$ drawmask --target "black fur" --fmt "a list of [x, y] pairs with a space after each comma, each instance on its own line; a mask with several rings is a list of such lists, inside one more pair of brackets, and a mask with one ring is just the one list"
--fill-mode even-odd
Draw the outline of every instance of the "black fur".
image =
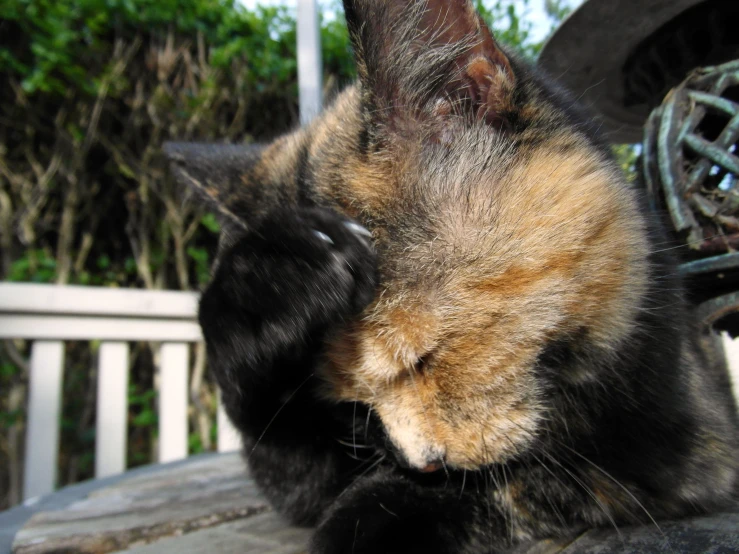
[[[351, 430], [336, 408], [316, 398], [313, 365], [328, 334], [347, 317], [354, 315], [373, 297], [375, 285], [373, 253], [370, 246], [344, 225], [348, 221], [326, 210], [310, 209], [276, 215], [223, 253], [212, 282], [201, 299], [200, 320], [208, 347], [208, 355], [222, 392], [225, 409], [245, 440], [245, 451], [254, 476], [276, 508], [298, 523], [312, 524], [333, 498], [350, 483], [358, 466], [335, 439]], [[331, 238], [333, 245], [316, 235], [316, 230]]]

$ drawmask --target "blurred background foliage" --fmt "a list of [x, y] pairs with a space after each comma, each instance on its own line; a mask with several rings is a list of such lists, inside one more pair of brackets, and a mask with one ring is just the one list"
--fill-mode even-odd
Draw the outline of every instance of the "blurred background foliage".
[[[246, 9], [233, 0], [1, 0], [0, 25], [0, 275], [4, 280], [117, 287], [196, 290], [206, 282], [219, 228], [214, 217], [183, 197], [168, 174], [160, 147], [168, 139], [245, 143], [267, 140], [298, 125], [295, 9], [282, 6]], [[66, 356], [59, 486], [92, 477], [93, 467], [97, 343], [67, 343]], [[0, 510], [20, 500], [28, 345], [21, 341], [5, 341], [0, 352]], [[132, 344], [129, 434], [129, 466], [151, 462], [156, 448], [156, 360], [150, 344]], [[353, 62], [339, 2], [323, 4], [322, 34], [325, 98], [353, 79]], [[477, 0], [478, 7], [503, 41], [534, 59], [543, 44], [532, 39], [532, 23], [526, 19], [527, 0]], [[215, 435], [215, 389], [204, 370], [203, 352], [194, 352], [191, 376], [191, 452], [212, 449]], [[566, 15], [570, 4], [565, 0], [545, 0], [552, 26]]]

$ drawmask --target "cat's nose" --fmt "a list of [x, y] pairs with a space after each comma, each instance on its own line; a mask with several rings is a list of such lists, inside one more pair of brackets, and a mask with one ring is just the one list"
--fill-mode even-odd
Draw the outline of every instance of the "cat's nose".
[[439, 458], [440, 459], [432, 460], [419, 470], [423, 473], [430, 473], [435, 472], [441, 470], [444, 466], [443, 459]]

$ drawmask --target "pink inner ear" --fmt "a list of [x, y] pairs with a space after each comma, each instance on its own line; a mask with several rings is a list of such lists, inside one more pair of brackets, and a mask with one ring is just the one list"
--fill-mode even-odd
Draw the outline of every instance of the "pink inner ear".
[[487, 57], [479, 57], [469, 62], [465, 70], [465, 77], [468, 81], [476, 110], [475, 115], [480, 120], [485, 120], [488, 124], [498, 127], [505, 127], [505, 120], [501, 114], [505, 109], [506, 95], [513, 83], [512, 74], [505, 69], [511, 69], [507, 63], [505, 67], [492, 63]]
[[505, 104], [505, 96], [515, 83], [515, 79], [509, 60], [496, 43], [486, 24], [478, 14], [469, 0], [427, 0], [427, 10], [422, 19], [424, 38], [440, 45], [459, 42], [473, 38], [475, 43], [455, 62], [461, 73], [445, 87], [450, 100], [471, 101], [476, 117], [494, 126], [503, 125], [504, 122], [499, 113]]

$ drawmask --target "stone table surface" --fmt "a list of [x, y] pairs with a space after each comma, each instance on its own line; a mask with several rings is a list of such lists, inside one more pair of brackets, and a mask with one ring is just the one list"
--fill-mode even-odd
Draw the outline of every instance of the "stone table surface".
[[[292, 527], [273, 512], [246, 473], [239, 454], [196, 456], [185, 461], [133, 470], [119, 477], [93, 481], [68, 488], [0, 514], [0, 554], [45, 554], [55, 552], [151, 554], [155, 553], [230, 554], [294, 554], [306, 552], [310, 529]], [[739, 505], [734, 510], [716, 515], [660, 524], [661, 533], [653, 527], [590, 531], [566, 540], [546, 541], [517, 548], [515, 554], [654, 553], [739, 553]]]

